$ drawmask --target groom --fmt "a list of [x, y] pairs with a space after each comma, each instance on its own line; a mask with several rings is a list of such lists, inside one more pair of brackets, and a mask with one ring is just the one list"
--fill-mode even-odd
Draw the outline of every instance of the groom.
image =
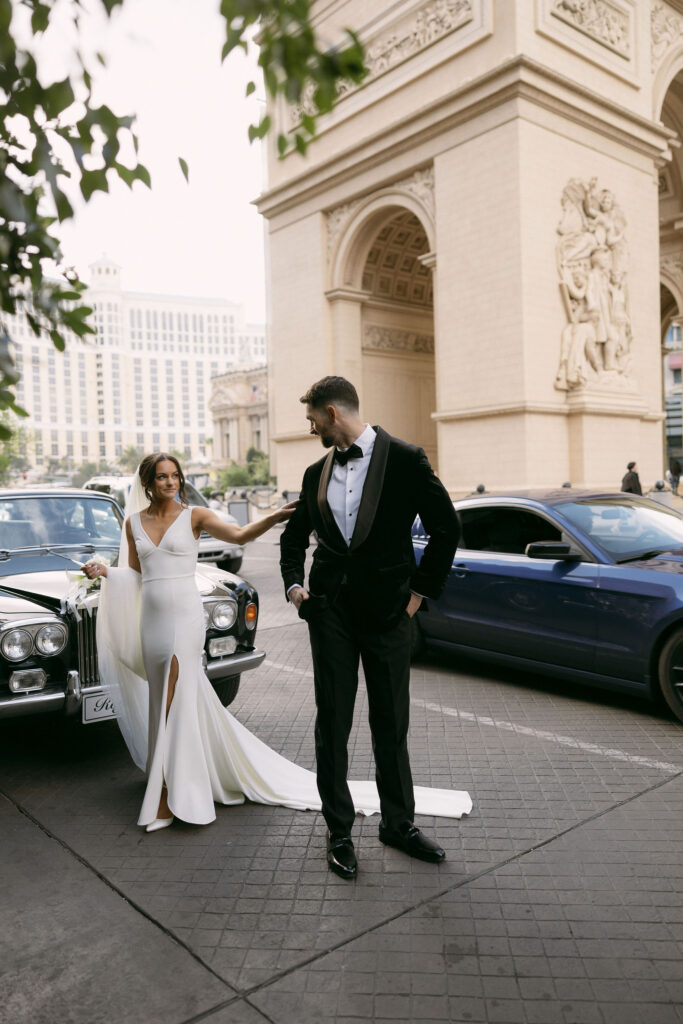
[[[379, 829], [379, 840], [422, 860], [440, 862], [446, 852], [414, 826], [414, 795], [408, 754], [410, 621], [424, 598], [437, 598], [444, 587], [459, 537], [458, 521], [446, 490], [433, 472], [423, 450], [360, 420], [357, 390], [343, 377], [328, 376], [313, 384], [301, 399], [312, 432], [330, 452], [305, 471], [299, 502], [282, 535], [280, 564], [287, 596], [308, 623], [313, 659], [317, 714], [315, 730], [318, 787], [329, 832], [327, 858], [330, 869], [347, 880], [356, 877], [357, 865], [351, 834], [355, 813], [347, 782], [348, 744], [358, 680], [359, 657], [365, 670], [371, 731], [382, 817]], [[418, 514], [430, 539], [418, 568], [412, 550], [411, 525]], [[305, 554], [312, 531], [318, 537], [307, 589], [304, 585]]]

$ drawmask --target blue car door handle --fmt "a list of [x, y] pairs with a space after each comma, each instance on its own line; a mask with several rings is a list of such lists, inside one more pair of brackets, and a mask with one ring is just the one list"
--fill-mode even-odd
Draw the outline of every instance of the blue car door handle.
[[467, 576], [470, 570], [464, 563], [454, 564], [452, 571], [453, 576], [457, 578], [463, 578]]

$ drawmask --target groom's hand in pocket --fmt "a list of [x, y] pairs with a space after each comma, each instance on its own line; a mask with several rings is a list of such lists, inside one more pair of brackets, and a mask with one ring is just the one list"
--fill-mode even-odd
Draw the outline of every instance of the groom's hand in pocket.
[[309, 592], [303, 587], [297, 587], [292, 588], [289, 593], [289, 599], [298, 612], [303, 602], [304, 601], [309, 599]]

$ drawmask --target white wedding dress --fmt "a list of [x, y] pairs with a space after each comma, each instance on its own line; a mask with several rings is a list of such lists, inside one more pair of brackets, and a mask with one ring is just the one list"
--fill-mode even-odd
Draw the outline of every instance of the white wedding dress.
[[[215, 802], [230, 805], [248, 801], [303, 810], [321, 809], [315, 774], [288, 761], [253, 735], [222, 706], [202, 667], [204, 624], [202, 601], [194, 579], [199, 540], [193, 534], [191, 509], [184, 508], [156, 546], [142, 527], [138, 511], [129, 516], [142, 574], [124, 566], [109, 569], [102, 586], [97, 623], [100, 670], [103, 683], [112, 694], [122, 732], [137, 765], [147, 771], [148, 780], [138, 824], [144, 827], [156, 818], [163, 784], [167, 787], [169, 808], [176, 817], [188, 823], [207, 824], [215, 819]], [[467, 792], [415, 787], [416, 813], [458, 818], [473, 806]], [[375, 782], [350, 782], [350, 787], [357, 813], [376, 814], [380, 809]], [[174, 655], [178, 664], [177, 682], [168, 714], [166, 708], [169, 673]]]

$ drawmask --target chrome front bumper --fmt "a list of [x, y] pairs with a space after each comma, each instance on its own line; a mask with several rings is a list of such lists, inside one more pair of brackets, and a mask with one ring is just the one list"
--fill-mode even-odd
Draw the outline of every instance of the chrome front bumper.
[[224, 658], [213, 660], [204, 665], [206, 674], [210, 680], [222, 679], [238, 675], [245, 671], [256, 668], [262, 663], [266, 656], [266, 652], [255, 649], [253, 651], [230, 655]]
[[[77, 671], [70, 671], [67, 675], [66, 691], [42, 691], [4, 696], [0, 696], [0, 719], [52, 712], [62, 711], [69, 716], [78, 714], [81, 708], [84, 694], [98, 694], [103, 692], [101, 686], [92, 686], [82, 689]], [[218, 680], [235, 676], [259, 666], [266, 657], [266, 652], [255, 649], [252, 651], [236, 654], [210, 661], [204, 667], [209, 680]]]

